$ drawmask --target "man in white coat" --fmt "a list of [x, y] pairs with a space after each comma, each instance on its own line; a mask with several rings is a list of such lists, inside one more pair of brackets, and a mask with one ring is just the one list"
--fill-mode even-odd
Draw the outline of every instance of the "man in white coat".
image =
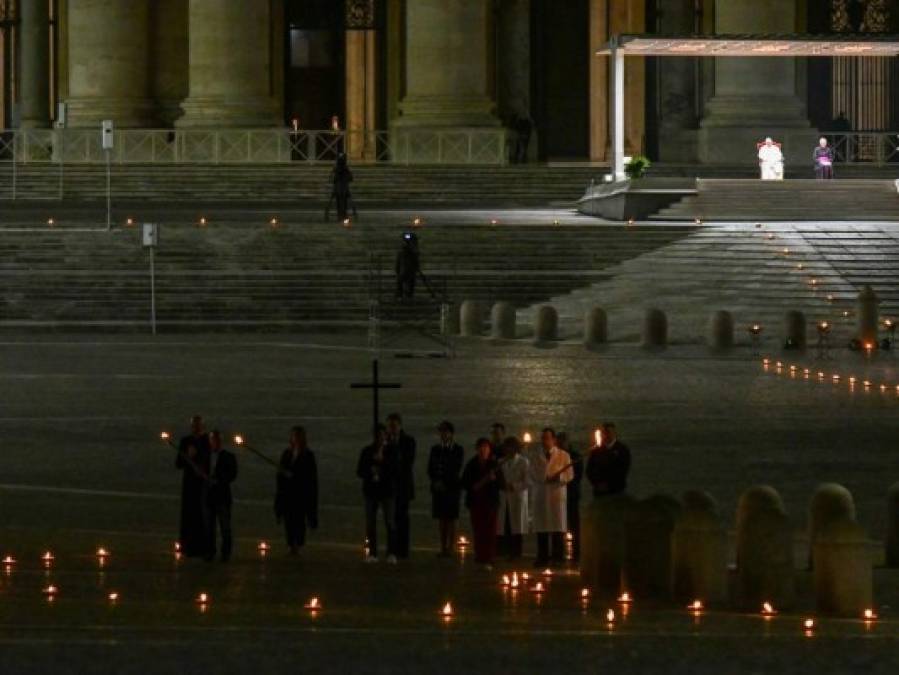
[[500, 493], [500, 497], [497, 524], [497, 536], [505, 546], [505, 550], [511, 560], [522, 557], [523, 535], [528, 531], [529, 511], [529, 488], [531, 483], [530, 464], [527, 458], [521, 454], [521, 442], [515, 437], [508, 437], [501, 443], [500, 470], [503, 477], [504, 488]]
[[764, 142], [759, 148], [758, 153], [758, 157], [761, 175], [761, 180], [783, 180], [784, 158], [779, 144], [775, 143], [771, 137], [767, 137]]
[[564, 534], [567, 529], [567, 484], [575, 477], [569, 454], [557, 447], [554, 429], [547, 428], [542, 431], [541, 447], [531, 453], [530, 460], [533, 498], [533, 525], [536, 532], [538, 549], [534, 567], [543, 567], [551, 561], [555, 563], [564, 563]]

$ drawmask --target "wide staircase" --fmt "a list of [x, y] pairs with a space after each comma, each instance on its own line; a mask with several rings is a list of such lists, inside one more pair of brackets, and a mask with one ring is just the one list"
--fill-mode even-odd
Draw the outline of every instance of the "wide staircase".
[[[372, 298], [390, 305], [392, 319], [434, 317], [439, 303], [446, 299], [457, 304], [468, 297], [488, 304], [501, 299], [523, 307], [601, 280], [606, 269], [674, 241], [692, 230], [686, 227], [651, 228], [636, 234], [623, 227], [594, 227], [589, 219], [568, 215], [557, 221], [548, 213], [542, 223], [526, 222], [508, 213], [494, 226], [485, 221], [429, 222], [418, 228], [425, 276], [434, 296], [420, 283], [416, 301], [402, 307], [393, 302], [393, 261], [403, 232], [413, 226], [409, 221], [387, 216], [345, 226], [311, 221], [280, 221], [274, 226], [257, 221], [164, 226], [155, 258], [158, 321], [162, 330], [314, 330], [366, 325]], [[109, 232], [57, 226], [24, 228], [0, 227], [0, 327], [9, 330], [147, 330], [150, 310], [149, 252], [141, 247], [136, 227], [117, 227]]]
[[651, 220], [674, 221], [691, 221], [698, 218], [707, 221], [818, 221], [832, 219], [864, 221], [899, 221], [899, 192], [896, 181], [860, 179], [827, 181], [805, 180], [768, 181], [732, 179], [696, 179], [697, 193], [686, 197], [653, 215]]
[[[542, 205], [573, 202], [582, 196], [587, 185], [604, 171], [596, 167], [531, 165], [498, 167], [474, 165], [444, 166], [410, 166], [387, 164], [360, 164], [351, 166], [355, 179], [351, 187], [355, 201], [361, 206], [388, 205], [398, 206], [423, 205]], [[111, 190], [114, 201], [155, 202], [210, 202], [298, 203], [323, 206], [329, 195], [330, 165], [296, 162], [289, 164], [252, 165], [116, 165], [111, 167]], [[0, 165], [0, 200], [41, 200], [96, 201], [106, 199], [106, 168], [101, 165], [18, 164], [14, 169], [8, 162]]]

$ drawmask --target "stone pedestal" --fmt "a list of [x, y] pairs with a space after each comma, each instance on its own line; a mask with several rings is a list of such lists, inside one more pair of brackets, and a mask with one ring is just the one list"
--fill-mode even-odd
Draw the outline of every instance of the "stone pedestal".
[[481, 306], [477, 301], [471, 300], [466, 300], [462, 302], [460, 309], [460, 335], [464, 337], [470, 337], [481, 336], [483, 333], [483, 316]]
[[233, 128], [255, 128], [279, 125], [281, 121], [272, 89], [271, 64], [271, 19], [269, 3], [256, 0], [190, 0], [189, 15], [190, 36], [189, 49], [189, 96], [182, 105], [184, 116], [177, 121], [180, 127]]
[[817, 609], [822, 612], [842, 616], [861, 617], [864, 611], [873, 607], [873, 567], [870, 542], [864, 530], [854, 521], [847, 519], [837, 519], [822, 530], [813, 547], [814, 571], [814, 583]]
[[627, 515], [633, 504], [633, 499], [624, 494], [604, 497], [594, 498], [585, 508], [582, 515], [581, 532], [582, 540], [580, 569], [583, 584], [601, 594], [616, 595], [623, 590], [621, 584], [626, 551], [626, 521]]
[[504, 302], [499, 302], [493, 305], [491, 312], [491, 337], [498, 340], [511, 340], [516, 338], [516, 310], [512, 304]]
[[876, 293], [870, 285], [865, 285], [859, 293], [857, 297], [857, 338], [864, 344], [870, 343], [875, 345], [878, 343], [879, 323], [879, 306], [880, 302]]
[[694, 491], [685, 494], [682, 499], [683, 510], [674, 527], [671, 546], [672, 566], [672, 590], [674, 599], [682, 605], [698, 599], [704, 603], [713, 605], [724, 602], [727, 597], [727, 537], [718, 517], [714, 500], [708, 494]]
[[[716, 58], [715, 67], [715, 96], [708, 102], [698, 135], [698, 151], [701, 163], [757, 164], [756, 143], [769, 135], [782, 143], [786, 164], [810, 162], [810, 154], [817, 139], [817, 131], [810, 128], [805, 106], [797, 93], [796, 59], [776, 57]], [[720, 34], [789, 34], [796, 32], [797, 16], [796, 0], [715, 0], [715, 33]]]
[[149, 0], [132, 0], [128, 2], [117, 0], [70, 0], [68, 4], [69, 64], [68, 126], [73, 127], [98, 127], [103, 119], [112, 119], [118, 128], [139, 127], [152, 127], [155, 122], [155, 106], [151, 96], [149, 52], [150, 19]]
[[45, 128], [49, 126], [50, 113], [49, 103], [49, 4], [46, 0], [24, 0], [20, 3], [21, 9], [21, 26], [20, 30], [21, 58], [20, 99], [20, 128]]
[[597, 346], [606, 343], [608, 339], [608, 323], [607, 314], [604, 309], [597, 307], [593, 307], [585, 311], [584, 322], [584, 342], [587, 347]]
[[843, 520], [854, 521], [856, 516], [854, 501], [851, 493], [844, 486], [833, 483], [826, 483], [818, 486], [809, 504], [809, 530], [810, 562], [813, 558], [813, 551], [818, 538], [832, 523]]
[[392, 122], [397, 135], [417, 129], [487, 127], [500, 125], [494, 113], [495, 103], [493, 99], [495, 56], [493, 52], [493, 3], [489, 0], [408, 0], [406, 8], [406, 94], [399, 107], [401, 115]]
[[625, 559], [623, 577], [624, 587], [636, 598], [646, 598], [669, 599], [671, 595], [673, 531], [681, 511], [681, 504], [675, 498], [659, 495], [640, 501], [627, 513], [625, 543]]
[[547, 305], [541, 305], [537, 310], [535, 315], [534, 330], [534, 342], [537, 344], [545, 344], [558, 340], [558, 314], [554, 307]]

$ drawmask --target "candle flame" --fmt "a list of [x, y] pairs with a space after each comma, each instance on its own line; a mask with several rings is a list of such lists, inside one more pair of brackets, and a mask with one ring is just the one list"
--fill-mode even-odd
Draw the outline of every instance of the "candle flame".
[[803, 627], [807, 630], [811, 631], [810, 630], [814, 629], [815, 625], [815, 620], [812, 618], [806, 618], [803, 622]]
[[694, 612], [701, 612], [703, 608], [703, 603], [697, 599], [688, 605], [688, 609]]
[[322, 609], [322, 605], [318, 597], [313, 597], [305, 604], [305, 608], [312, 611], [317, 611]]
[[602, 433], [601, 429], [595, 429], [594, 434], [595, 446], [598, 447], [602, 446]]
[[534, 586], [532, 590], [532, 592], [537, 593], [542, 593], [546, 590], [542, 582], [537, 582]]
[[443, 617], [448, 618], [452, 616], [454, 612], [452, 605], [449, 601], [442, 607], [441, 613]]
[[241, 435], [236, 435], [235, 434], [234, 439], [235, 444], [239, 445], [243, 445], [244, 443], [244, 437]]
[[171, 437], [169, 433], [165, 431], [160, 432], [160, 439], [164, 441], [168, 441]]
[[547, 568], [543, 570], [542, 575], [546, 577], [550, 577], [554, 574], [550, 568]]
[[3, 558], [2, 563], [7, 566], [14, 565], [15, 563], [15, 559], [11, 556], [8, 555]]
[[197, 597], [197, 603], [203, 605], [203, 604], [207, 604], [210, 600], [210, 596], [206, 593], [205, 592], [201, 592]]
[[47, 551], [41, 556], [41, 559], [45, 562], [50, 562], [54, 560], [54, 557], [52, 553], [53, 552]]
[[863, 618], [867, 621], [871, 621], [877, 619], [877, 613], [872, 609], [865, 609], [863, 613]]
[[264, 541], [260, 541], [257, 546], [257, 549], [261, 552], [266, 552], [270, 550], [270, 546], [268, 542]]
[[56, 595], [58, 592], [58, 587], [52, 584], [48, 586], [43, 591], [45, 595], [50, 596]]
[[176, 552], [180, 552], [181, 550], [181, 544], [179, 541], [175, 541], [177, 542], [174, 542], [174, 551]]
[[776, 613], [773, 605], [769, 602], [764, 602], [762, 606], [762, 615], [772, 615]]
[[101, 547], [97, 549], [96, 556], [99, 558], [105, 558], [109, 556], [109, 554], [108, 550], [102, 547]]
[[615, 611], [613, 609], [609, 609], [606, 613], [606, 619], [607, 623], [614, 623], [616, 619]]
[[532, 441], [532, 436], [529, 432], [525, 432], [523, 435], [523, 442], [526, 443], [531, 443]]
[[624, 592], [618, 597], [618, 602], [623, 603], [630, 603], [631, 601], [631, 597], [629, 593], [628, 592]]
[[583, 599], [588, 599], [590, 596], [591, 592], [589, 588], [582, 588], [580, 593], [580, 597]]
[[511, 579], [510, 584], [509, 584], [511, 588], [516, 589], [518, 588], [520, 584], [518, 574], [514, 572]]
[[112, 592], [108, 594], [108, 600], [111, 602], [115, 602], [119, 599], [119, 595], [118, 592]]

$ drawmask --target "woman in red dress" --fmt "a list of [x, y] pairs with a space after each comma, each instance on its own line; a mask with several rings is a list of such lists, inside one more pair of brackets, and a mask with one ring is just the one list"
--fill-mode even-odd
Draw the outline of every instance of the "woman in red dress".
[[496, 460], [491, 457], [492, 449], [489, 439], [479, 438], [476, 444], [476, 455], [466, 464], [462, 477], [462, 484], [466, 492], [466, 505], [470, 512], [475, 556], [475, 561], [489, 567], [492, 563], [496, 554], [497, 516], [501, 486], [501, 479]]

